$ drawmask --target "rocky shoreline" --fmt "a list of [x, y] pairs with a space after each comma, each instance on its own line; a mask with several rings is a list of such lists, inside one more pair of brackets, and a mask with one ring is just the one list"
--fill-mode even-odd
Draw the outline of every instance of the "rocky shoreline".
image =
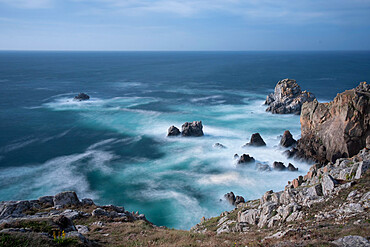
[[[285, 153], [290, 157], [297, 159], [309, 159], [315, 161], [307, 174], [288, 182], [284, 191], [275, 192], [267, 191], [260, 199], [247, 201], [241, 196], [237, 196], [232, 192], [225, 194], [225, 199], [235, 206], [234, 210], [209, 219], [204, 218], [188, 232], [155, 226], [142, 214], [127, 211], [122, 207], [111, 205], [98, 206], [93, 200], [86, 198], [80, 200], [74, 191], [63, 192], [53, 196], [43, 196], [36, 200], [0, 202], [0, 246], [7, 246], [196, 246], [262, 246], [304, 246], [308, 245], [339, 246], [370, 246], [369, 237], [370, 221], [369, 217], [370, 195], [370, 169], [370, 86], [364, 83], [353, 89], [340, 93], [331, 103], [319, 103], [311, 93], [301, 90], [295, 80], [286, 79], [278, 82], [274, 93], [267, 97], [268, 112], [286, 114], [301, 114], [302, 136], [296, 141], [289, 131], [285, 132], [280, 142], [281, 147], [292, 148]], [[182, 131], [172, 125], [168, 130], [168, 136], [204, 136], [202, 121], [195, 121], [182, 124]], [[260, 134], [255, 132], [246, 146], [258, 147], [266, 145]], [[247, 165], [256, 160], [247, 154], [234, 156], [238, 165]], [[274, 162], [272, 169], [294, 171], [298, 170], [291, 163], [287, 166], [280, 162]], [[265, 164], [257, 164], [258, 169], [271, 170], [270, 166]], [[227, 148], [220, 143], [216, 143], [214, 148]]]

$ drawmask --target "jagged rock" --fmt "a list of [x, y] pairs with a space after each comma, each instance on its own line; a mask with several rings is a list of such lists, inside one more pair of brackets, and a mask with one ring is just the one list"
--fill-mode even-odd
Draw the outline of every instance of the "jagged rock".
[[314, 100], [315, 96], [311, 93], [306, 91], [302, 91], [300, 87], [295, 80], [287, 79], [283, 79], [277, 83], [276, 87], [274, 92], [267, 96], [265, 103], [269, 107], [265, 110], [278, 114], [290, 114], [288, 113], [296, 114], [300, 114], [302, 105], [305, 102], [310, 102]]
[[360, 247], [368, 247], [370, 246], [370, 242], [365, 238], [360, 236], [350, 235], [349, 235], [334, 241], [332, 243], [340, 247], [355, 247], [353, 246]]
[[32, 200], [34, 201], [12, 201], [0, 202], [0, 219], [8, 217], [20, 217], [24, 216], [24, 212], [29, 210], [42, 208], [41, 207], [38, 203], [40, 201], [36, 200]]
[[53, 201], [54, 197], [52, 196], [43, 196], [38, 199], [38, 200], [42, 206], [47, 207], [52, 207], [54, 206], [54, 202]]
[[316, 185], [312, 186], [308, 188], [308, 196], [313, 197], [323, 196], [323, 192], [321, 183]]
[[81, 101], [89, 100], [90, 98], [90, 96], [84, 93], [80, 93], [74, 97], [74, 100]]
[[258, 163], [257, 166], [257, 170], [260, 171], [271, 171], [271, 169], [269, 165], [267, 164]]
[[241, 211], [238, 214], [238, 222], [245, 222], [251, 225], [255, 225], [259, 223], [258, 222], [260, 211], [257, 209], [249, 209], [251, 210]]
[[370, 133], [370, 91], [366, 91], [370, 87], [364, 81], [359, 87], [346, 91], [337, 95], [332, 102], [326, 103], [320, 103], [316, 100], [305, 103], [302, 107], [302, 112], [300, 117], [302, 137], [297, 144], [298, 152], [298, 156], [306, 158], [311, 158], [323, 163], [329, 161], [335, 162], [336, 159], [344, 157], [351, 157], [356, 154], [362, 149], [366, 147], [366, 141]]
[[112, 205], [107, 205], [103, 206], [99, 206], [103, 209], [111, 211], [114, 211], [118, 213], [125, 213], [125, 211], [124, 207]]
[[250, 163], [255, 161], [256, 160], [252, 157], [248, 155], [250, 154], [244, 154], [239, 158], [238, 163], [239, 164]]
[[323, 176], [322, 183], [322, 187], [323, 193], [324, 195], [328, 195], [332, 192], [334, 188], [337, 183], [338, 182], [329, 175], [327, 174]]
[[286, 165], [285, 167], [284, 163], [275, 161], [273, 164], [273, 169], [280, 171], [282, 171], [286, 169]]
[[361, 162], [358, 164], [358, 167], [355, 175], [355, 179], [360, 179], [362, 175], [363, 174], [369, 169], [370, 165], [370, 160], [366, 160]]
[[293, 165], [290, 163], [289, 162], [287, 169], [290, 171], [298, 171], [298, 168], [294, 167], [294, 165]]
[[75, 192], [71, 191], [65, 191], [67, 192], [62, 192], [54, 196], [53, 200], [54, 204], [55, 205], [59, 205], [63, 207], [66, 206], [80, 205], [80, 202]]
[[262, 146], [266, 146], [266, 144], [262, 138], [259, 133], [256, 133], [252, 134], [252, 135], [249, 143], [245, 144], [245, 146], [253, 146], [257, 147]]
[[187, 122], [182, 125], [182, 136], [191, 136], [196, 137], [203, 136], [204, 134], [202, 129], [203, 129], [202, 121], [195, 121], [191, 122], [193, 123]]
[[94, 210], [93, 209], [92, 216], [110, 216], [110, 213], [107, 211], [101, 208], [98, 208]]
[[180, 130], [176, 127], [174, 126], [170, 126], [172, 127], [169, 127], [168, 131], [167, 136], [177, 136], [181, 134]]
[[284, 147], [289, 147], [295, 144], [296, 142], [296, 141], [293, 137], [289, 130], [286, 130], [283, 135], [280, 142], [280, 145]]
[[229, 203], [233, 205], [235, 204], [236, 197], [235, 196], [233, 192], [230, 192], [224, 195], [224, 196]]
[[236, 196], [235, 199], [235, 206], [236, 206], [241, 203], [245, 203], [245, 199], [241, 196]]
[[216, 143], [214, 144], [213, 145], [214, 148], [224, 149], [227, 147], [220, 143]]

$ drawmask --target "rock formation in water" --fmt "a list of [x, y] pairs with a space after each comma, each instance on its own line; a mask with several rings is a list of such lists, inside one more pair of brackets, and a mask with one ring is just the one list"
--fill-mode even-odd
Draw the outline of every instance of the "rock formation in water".
[[241, 155], [238, 161], [238, 164], [243, 164], [250, 163], [255, 161], [255, 159], [248, 154], [244, 154], [242, 155]]
[[176, 127], [175, 126], [171, 126], [168, 130], [167, 136], [177, 136], [181, 134], [180, 130]]
[[74, 97], [74, 100], [81, 101], [89, 100], [90, 98], [90, 96], [84, 93], [80, 93]]
[[351, 157], [356, 154], [362, 149], [366, 147], [369, 141], [370, 129], [370, 86], [363, 81], [358, 87], [344, 92], [337, 95], [332, 102], [326, 103], [320, 103], [316, 100], [308, 102], [303, 105], [300, 119], [301, 123], [301, 138], [297, 144], [297, 154], [299, 157], [310, 158], [317, 161], [325, 163], [329, 161], [335, 162], [336, 159], [344, 157]]
[[202, 121], [194, 121], [192, 122], [185, 122], [182, 126], [182, 136], [184, 136], [191, 137], [189, 136], [195, 137], [204, 136], [203, 129]]
[[313, 101], [316, 97], [311, 93], [306, 91], [302, 91], [300, 87], [295, 80], [289, 79], [284, 79], [279, 81], [276, 86], [274, 92], [267, 96], [265, 103], [269, 107], [265, 110], [277, 114], [300, 114], [303, 103]]
[[286, 130], [283, 135], [280, 142], [280, 145], [284, 147], [289, 147], [295, 144], [296, 142], [296, 141], [293, 137], [289, 130]]
[[249, 143], [245, 144], [245, 146], [253, 146], [257, 147], [262, 146], [266, 146], [266, 144], [262, 138], [259, 133], [256, 133], [252, 134], [252, 135]]

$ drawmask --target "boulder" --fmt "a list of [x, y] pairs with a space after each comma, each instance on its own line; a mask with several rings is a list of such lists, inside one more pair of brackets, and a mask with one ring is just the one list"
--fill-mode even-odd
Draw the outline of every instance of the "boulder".
[[365, 238], [360, 236], [353, 235], [349, 235], [334, 241], [332, 243], [340, 247], [355, 247], [353, 246], [360, 247], [366, 247], [370, 246], [370, 242]]
[[284, 163], [275, 161], [273, 164], [273, 169], [280, 171], [282, 171], [286, 169], [286, 165], [285, 167]]
[[88, 206], [95, 205], [93, 200], [89, 198], [85, 198], [81, 200], [81, 204], [84, 206]]
[[176, 127], [174, 126], [170, 126], [172, 127], [169, 127], [168, 131], [167, 136], [177, 136], [181, 134], [180, 130]]
[[313, 101], [316, 97], [311, 93], [306, 91], [302, 91], [300, 87], [295, 80], [289, 79], [284, 79], [279, 81], [276, 86], [274, 92], [267, 96], [265, 103], [269, 107], [265, 110], [277, 114], [295, 114], [299, 115], [300, 114], [303, 103]]
[[284, 147], [289, 147], [295, 144], [296, 142], [296, 141], [293, 137], [289, 130], [286, 130], [283, 135], [280, 142], [280, 145]]
[[294, 167], [294, 165], [293, 165], [290, 163], [289, 162], [287, 169], [290, 171], [298, 171], [298, 168]]
[[241, 196], [236, 196], [235, 199], [235, 206], [236, 206], [241, 203], [245, 203], [245, 199]]
[[327, 174], [323, 176], [322, 183], [322, 190], [324, 195], [329, 195], [333, 191], [336, 184], [338, 184], [338, 182], [330, 175]]
[[89, 100], [90, 98], [90, 96], [84, 93], [80, 93], [74, 97], [74, 100], [81, 101]]
[[66, 206], [80, 205], [80, 202], [75, 192], [71, 191], [65, 191], [67, 192], [62, 192], [54, 196], [53, 200], [54, 206], [59, 205], [63, 207]]
[[297, 143], [298, 157], [310, 158], [323, 163], [330, 161], [334, 163], [339, 158], [351, 157], [356, 154], [362, 149], [366, 147], [366, 141], [370, 134], [370, 94], [369, 85], [362, 81], [358, 87], [344, 92], [337, 95], [334, 100], [328, 103], [319, 103], [316, 99], [310, 102], [303, 104], [300, 118], [301, 126], [301, 138]]
[[230, 204], [235, 205], [235, 202], [236, 198], [233, 192], [230, 192], [224, 195], [225, 198]]
[[238, 163], [239, 164], [250, 163], [255, 161], [256, 160], [252, 157], [248, 155], [250, 154], [244, 154], [239, 158]]
[[72, 220], [67, 217], [63, 215], [61, 215], [53, 219], [53, 222], [57, 224], [60, 228], [60, 229], [66, 231], [64, 232], [76, 231], [76, 229], [74, 225]]
[[38, 200], [40, 204], [44, 207], [50, 207], [54, 206], [54, 202], [53, 201], [54, 197], [52, 196], [43, 196], [38, 199]]
[[251, 137], [250, 142], [245, 145], [246, 146], [255, 146], [257, 147], [262, 146], [266, 146], [266, 144], [262, 138], [259, 133], [253, 133]]
[[182, 125], [182, 136], [184, 136], [191, 137], [189, 136], [195, 137], [204, 136], [203, 129], [202, 121], [194, 121], [192, 122], [187, 122]]

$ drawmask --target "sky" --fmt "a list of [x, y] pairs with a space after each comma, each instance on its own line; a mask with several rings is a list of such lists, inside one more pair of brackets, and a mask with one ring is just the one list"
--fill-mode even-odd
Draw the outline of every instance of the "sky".
[[123, 50], [127, 51], [188, 50], [196, 51], [201, 50], [342, 50], [370, 50], [370, 0], [0, 0], [0, 50]]

